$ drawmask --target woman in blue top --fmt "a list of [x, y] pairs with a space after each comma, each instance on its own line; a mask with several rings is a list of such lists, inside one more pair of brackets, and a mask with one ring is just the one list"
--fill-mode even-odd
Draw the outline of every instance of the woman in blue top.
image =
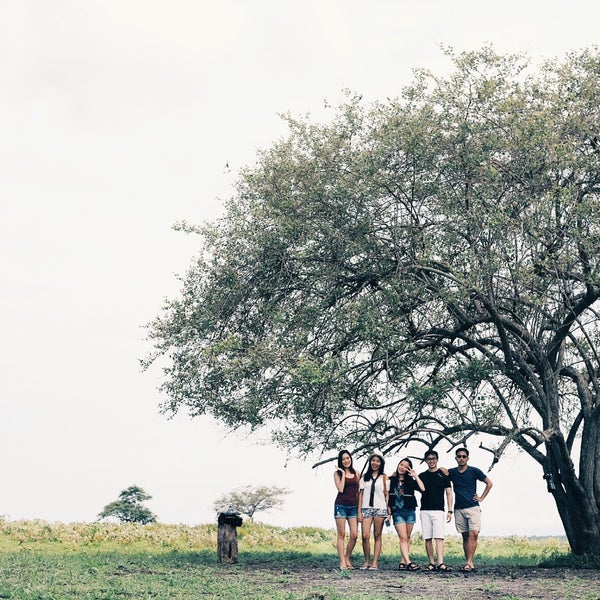
[[416, 490], [423, 492], [425, 488], [423, 483], [414, 469], [410, 459], [405, 458], [400, 461], [395, 472], [390, 479], [390, 487], [389, 504], [392, 511], [393, 522], [399, 538], [399, 544], [401, 559], [398, 569], [413, 571], [419, 570], [420, 566], [410, 561], [410, 538], [416, 519], [416, 511], [417, 503], [415, 495]]

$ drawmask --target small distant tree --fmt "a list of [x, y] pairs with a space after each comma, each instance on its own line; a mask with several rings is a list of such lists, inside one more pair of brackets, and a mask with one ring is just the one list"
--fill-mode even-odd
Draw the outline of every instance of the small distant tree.
[[97, 514], [100, 519], [112, 517], [116, 518], [121, 522], [145, 524], [157, 522], [156, 516], [147, 508], [142, 503], [152, 497], [141, 488], [134, 485], [122, 491], [119, 495], [119, 499], [105, 506], [101, 513]]
[[251, 520], [256, 512], [264, 511], [268, 511], [275, 508], [280, 508], [284, 503], [282, 496], [288, 495], [292, 491], [286, 488], [277, 486], [255, 486], [250, 485], [241, 487], [235, 489], [229, 493], [222, 496], [214, 502], [213, 508], [218, 512], [224, 512], [229, 508], [241, 514], [246, 514]]

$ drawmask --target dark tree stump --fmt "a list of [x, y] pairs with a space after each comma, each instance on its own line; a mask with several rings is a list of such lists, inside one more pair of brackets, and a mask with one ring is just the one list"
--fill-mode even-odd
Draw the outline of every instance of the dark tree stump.
[[237, 527], [242, 524], [242, 520], [237, 513], [220, 513], [218, 516], [218, 558], [220, 562], [231, 563], [237, 563], [238, 555]]

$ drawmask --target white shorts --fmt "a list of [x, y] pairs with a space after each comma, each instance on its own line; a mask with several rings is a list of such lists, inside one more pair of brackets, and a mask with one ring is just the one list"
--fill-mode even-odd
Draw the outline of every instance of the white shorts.
[[431, 539], [444, 539], [445, 515], [444, 511], [434, 510], [421, 510], [420, 513], [422, 536], [424, 540]]

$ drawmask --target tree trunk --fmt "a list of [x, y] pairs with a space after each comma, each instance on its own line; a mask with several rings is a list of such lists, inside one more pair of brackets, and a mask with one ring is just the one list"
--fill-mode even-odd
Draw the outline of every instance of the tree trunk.
[[552, 493], [572, 551], [575, 555], [591, 555], [600, 561], [600, 503], [596, 492], [597, 480], [594, 472], [599, 465], [597, 454], [600, 448], [600, 428], [597, 421], [586, 420], [582, 434], [582, 439], [579, 478], [577, 476], [563, 437], [557, 436], [547, 443], [548, 466], [545, 475], [549, 489]]
[[218, 558], [220, 562], [231, 563], [237, 563], [238, 557], [237, 526], [242, 525], [242, 520], [237, 514], [221, 513], [218, 517]]
[[237, 530], [235, 526], [225, 523], [218, 525], [218, 558], [220, 562], [231, 563], [237, 563], [238, 555]]

